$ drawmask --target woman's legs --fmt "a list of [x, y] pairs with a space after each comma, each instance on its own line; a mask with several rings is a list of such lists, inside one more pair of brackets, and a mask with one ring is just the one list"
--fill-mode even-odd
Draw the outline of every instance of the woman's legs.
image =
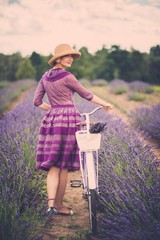
[[[60, 169], [55, 167], [51, 167], [48, 172], [47, 179], [47, 189], [48, 199], [50, 199], [55, 198], [59, 182], [59, 179]], [[48, 203], [48, 207], [53, 207], [54, 203], [54, 200], [49, 200]]]
[[65, 192], [67, 184], [68, 176], [68, 170], [66, 169], [60, 169], [55, 167], [51, 167], [49, 171], [47, 177], [47, 187], [48, 199], [50, 199], [55, 198], [55, 202], [54, 200], [49, 200], [48, 203], [48, 207], [52, 207], [55, 206], [58, 208], [62, 206], [63, 204], [63, 199]]
[[59, 182], [56, 194], [55, 201], [55, 206], [58, 208], [62, 206], [63, 204], [63, 199], [65, 192], [67, 184], [68, 178], [68, 170], [66, 169], [62, 169], [60, 172], [59, 178]]

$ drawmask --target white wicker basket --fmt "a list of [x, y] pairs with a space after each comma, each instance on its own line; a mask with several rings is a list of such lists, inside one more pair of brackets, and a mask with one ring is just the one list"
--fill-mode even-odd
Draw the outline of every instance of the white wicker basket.
[[77, 131], [76, 133], [76, 137], [78, 145], [81, 151], [94, 150], [98, 150], [100, 147], [101, 138], [101, 134], [99, 132], [98, 134], [92, 133], [87, 133], [87, 132], [83, 130], [81, 131]]

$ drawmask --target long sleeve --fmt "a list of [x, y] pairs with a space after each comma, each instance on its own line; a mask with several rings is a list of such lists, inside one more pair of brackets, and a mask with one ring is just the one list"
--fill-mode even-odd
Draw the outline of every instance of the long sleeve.
[[73, 91], [77, 92], [81, 97], [86, 99], [90, 101], [92, 100], [93, 96], [93, 94], [79, 83], [77, 79], [73, 76], [75, 75], [70, 74], [72, 75], [67, 76], [67, 80], [66, 82], [68, 87]]
[[43, 103], [42, 99], [43, 99], [45, 92], [44, 86], [42, 80], [43, 79], [41, 79], [36, 90], [33, 101], [34, 106], [38, 107], [40, 105]]

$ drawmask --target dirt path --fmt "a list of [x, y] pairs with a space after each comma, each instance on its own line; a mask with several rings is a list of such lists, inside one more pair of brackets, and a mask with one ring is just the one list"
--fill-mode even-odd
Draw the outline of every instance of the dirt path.
[[53, 215], [53, 217], [51, 223], [52, 226], [46, 231], [46, 229], [44, 229], [42, 235], [37, 239], [40, 240], [51, 240], [66, 239], [64, 240], [71, 239], [95, 239], [93, 238], [89, 238], [87, 237], [89, 232], [89, 221], [88, 206], [82, 195], [83, 194], [83, 190], [80, 186], [80, 188], [72, 188], [70, 185], [70, 180], [81, 180], [81, 175], [79, 171], [73, 173], [69, 173], [69, 178], [66, 192], [64, 198], [64, 205], [71, 207], [75, 211], [75, 215], [71, 216], [67, 216]]

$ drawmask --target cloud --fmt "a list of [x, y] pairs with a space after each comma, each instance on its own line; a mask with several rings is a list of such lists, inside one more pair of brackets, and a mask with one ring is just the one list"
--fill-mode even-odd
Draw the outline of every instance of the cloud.
[[154, 0], [143, 1], [123, 0], [113, 0], [111, 1], [101, 0], [39, 0], [38, 3], [34, 1], [23, 0], [15, 1], [1, 1], [0, 17], [1, 33], [0, 39], [1, 47], [1, 51], [10, 52], [20, 51], [24, 54], [29, 54], [33, 51], [35, 51], [46, 54], [50, 53], [55, 46], [61, 42], [66, 42], [78, 46], [76, 47], [86, 46], [92, 51], [100, 49], [102, 45], [111, 46], [112, 44], [116, 44], [126, 48], [134, 47], [142, 51], [147, 51], [152, 46], [160, 43], [160, 8], [158, 8], [158, 1]]
[[149, 4], [150, 4], [156, 7], [160, 8], [160, 1], [158, 0], [148, 0]]

